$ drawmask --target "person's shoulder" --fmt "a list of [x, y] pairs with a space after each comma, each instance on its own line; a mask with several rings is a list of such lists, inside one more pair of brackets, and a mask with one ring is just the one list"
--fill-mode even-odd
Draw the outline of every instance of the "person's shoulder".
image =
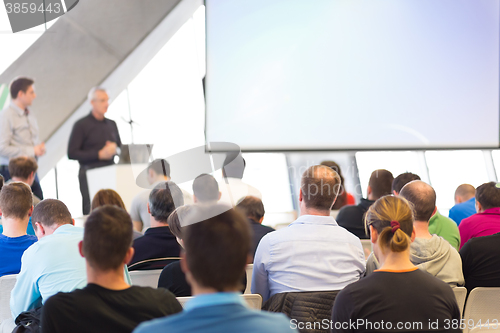
[[264, 311], [260, 311], [248, 310], [250, 312], [248, 313], [253, 315], [252, 322], [263, 329], [259, 332], [269, 332], [273, 333], [278, 332], [291, 332], [290, 324], [290, 320], [285, 314], [281, 313], [273, 313]]
[[47, 311], [52, 308], [57, 309], [64, 305], [65, 306], [73, 306], [76, 304], [80, 304], [81, 302], [80, 298], [88, 294], [84, 289], [77, 289], [70, 292], [59, 292], [52, 296], [47, 299], [44, 303], [44, 307]]
[[167, 317], [155, 319], [145, 322], [141, 323], [134, 331], [134, 333], [161, 333], [169, 331], [181, 331], [182, 325], [184, 322], [188, 322], [190, 318], [186, 318], [186, 312], [181, 312], [176, 314]]
[[155, 288], [140, 286], [131, 286], [130, 291], [134, 293], [143, 295], [148, 297], [148, 298], [157, 300], [162, 301], [172, 301], [177, 302], [175, 295], [168, 290], [163, 288]]

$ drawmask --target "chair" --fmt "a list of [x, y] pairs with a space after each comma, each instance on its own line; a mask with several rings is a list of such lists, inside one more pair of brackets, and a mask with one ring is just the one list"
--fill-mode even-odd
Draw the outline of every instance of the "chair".
[[466, 297], [467, 295], [467, 289], [464, 287], [455, 287], [451, 289], [453, 289], [457, 301], [458, 307], [459, 305], [460, 313], [461, 317], [462, 317], [464, 309]]
[[244, 294], [251, 294], [251, 286], [253, 270], [253, 264], [248, 264], [246, 267], [246, 271], [247, 283], [246, 288], [244, 292]]
[[360, 240], [362, 245], [365, 257], [365, 259], [366, 261], [368, 257], [372, 251], [372, 244], [370, 239], [362, 239]]
[[10, 301], [11, 292], [14, 287], [17, 277], [17, 273], [12, 275], [7, 275], [0, 277], [0, 322], [11, 318]]
[[[262, 299], [261, 295], [257, 294], [242, 294], [241, 297], [243, 297], [249, 306], [249, 307], [253, 309], [260, 310], [262, 305]], [[182, 306], [184, 307], [185, 303], [194, 298], [195, 297], [177, 297], [177, 299]]]
[[157, 288], [158, 284], [159, 277], [162, 271], [162, 269], [157, 269], [153, 270], [133, 271], [129, 273], [132, 280], [133, 285]]
[[180, 260], [180, 258], [178, 257], [164, 257], [166, 258], [161, 258], [149, 259], [137, 262], [129, 266], [128, 267], [128, 271], [130, 272], [138, 270], [155, 270], [162, 269], [167, 265], [173, 262]]
[[[494, 328], [496, 324], [500, 326], [500, 287], [476, 287], [470, 293], [465, 308], [464, 318], [466, 324], [470, 321], [476, 325], [481, 325], [486, 326], [488, 322]], [[464, 329], [464, 333], [469, 333], [469, 328], [468, 326]]]

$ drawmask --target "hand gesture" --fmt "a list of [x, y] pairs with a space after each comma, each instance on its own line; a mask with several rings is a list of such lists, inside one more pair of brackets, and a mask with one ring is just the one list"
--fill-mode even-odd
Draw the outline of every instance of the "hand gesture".
[[34, 152], [36, 157], [42, 156], [46, 153], [45, 144], [42, 142], [41, 144], [34, 146]]

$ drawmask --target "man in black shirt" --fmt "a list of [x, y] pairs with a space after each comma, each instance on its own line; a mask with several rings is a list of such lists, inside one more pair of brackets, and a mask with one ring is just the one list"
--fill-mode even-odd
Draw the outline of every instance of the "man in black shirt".
[[115, 122], [104, 117], [109, 105], [108, 101], [109, 99], [107, 92], [103, 88], [95, 87], [89, 93], [89, 99], [92, 105], [92, 110], [90, 114], [76, 122], [73, 127], [68, 146], [68, 159], [78, 160], [80, 164], [79, 179], [83, 203], [83, 214], [87, 215], [90, 211], [90, 200], [86, 172], [89, 169], [111, 165], [114, 163], [113, 158], [117, 153], [117, 148], [121, 146], [121, 142], [117, 127]]
[[85, 257], [87, 265], [87, 278], [88, 284], [85, 288], [68, 293], [59, 293], [49, 298], [42, 308], [42, 314], [41, 323], [43, 332], [52, 333], [65, 332], [81, 333], [94, 332], [132, 332], [140, 322], [162, 317], [182, 311], [182, 307], [171, 292], [164, 289], [155, 289], [147, 287], [130, 286], [125, 282], [123, 273], [125, 264], [130, 260], [134, 252], [132, 245], [132, 220], [126, 211], [114, 206], [103, 206], [93, 211], [86, 221], [83, 241], [79, 245], [80, 254]]

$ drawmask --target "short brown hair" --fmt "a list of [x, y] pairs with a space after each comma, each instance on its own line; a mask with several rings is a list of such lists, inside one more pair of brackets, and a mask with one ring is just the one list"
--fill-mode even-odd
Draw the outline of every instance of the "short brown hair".
[[183, 238], [183, 231], [185, 227], [182, 222], [191, 211], [192, 210], [190, 205], [185, 205], [179, 207], [172, 212], [168, 218], [167, 221], [169, 228], [173, 235], [178, 238], [181, 239]]
[[392, 183], [392, 191], [394, 191], [399, 194], [399, 193], [404, 186], [408, 183], [415, 180], [421, 180], [421, 178], [417, 175], [410, 172], [406, 172], [399, 175], [395, 178], [394, 179]]
[[301, 188], [304, 202], [307, 208], [322, 210], [330, 210], [339, 192], [341, 184], [341, 179], [337, 172], [329, 167], [321, 165], [316, 165], [309, 168], [303, 173], [301, 181]]
[[[218, 204], [210, 206], [193, 206], [194, 214], [188, 214], [193, 223], [185, 227], [184, 242], [188, 266], [194, 279], [202, 286], [212, 288], [218, 291], [223, 291], [228, 288], [241, 288], [241, 281], [245, 272], [245, 268], [251, 243], [251, 232], [248, 222], [242, 214], [234, 209], [225, 210], [226, 206]], [[211, 214], [215, 210], [224, 211], [217, 215]], [[213, 216], [206, 219], [202, 216]]]
[[30, 209], [33, 205], [33, 197], [32, 192], [29, 186], [24, 183], [20, 182], [14, 182], [5, 185], [0, 192], [0, 208], [4, 217], [23, 219], [28, 215]]
[[111, 189], [100, 189], [94, 196], [92, 201], [91, 210], [93, 210], [99, 207], [106, 205], [113, 205], [125, 210], [126, 210], [125, 205], [122, 199], [119, 194], [115, 191]]
[[85, 223], [83, 243], [83, 253], [87, 261], [91, 267], [104, 271], [113, 270], [118, 268], [122, 265], [127, 252], [132, 245], [133, 230], [132, 221], [129, 214], [124, 210], [115, 206], [109, 205], [105, 205], [92, 211]]
[[45, 227], [50, 227], [56, 224], [59, 225], [72, 224], [72, 218], [70, 213], [66, 205], [62, 201], [55, 199], [44, 199], [34, 208], [31, 220], [34, 229], [36, 230], [36, 222], [40, 223]]
[[4, 183], [4, 178], [1, 174], [0, 177], [0, 192], [3, 187]]
[[476, 190], [475, 190], [474, 186], [473, 186], [469, 184], [460, 184], [462, 185], [458, 186], [455, 192], [455, 196], [458, 196], [465, 199], [474, 197], [475, 195]]
[[34, 80], [24, 77], [20, 77], [11, 82], [10, 87], [10, 91], [12, 99], [16, 99], [17, 98], [20, 91], [22, 91], [25, 93], [27, 92], [28, 88], [34, 84]]
[[391, 172], [387, 170], [383, 169], [380, 169], [373, 171], [370, 177], [369, 181], [369, 185], [371, 189], [373, 195], [375, 199], [381, 198], [383, 196], [392, 194], [392, 183], [394, 178]]
[[9, 172], [11, 177], [14, 177], [23, 179], [27, 179], [32, 173], [36, 173], [37, 169], [38, 169], [38, 165], [35, 159], [31, 157], [23, 156], [10, 159], [8, 166]]
[[479, 202], [484, 210], [496, 207], [500, 207], [500, 189], [495, 182], [488, 182], [477, 187], [475, 197], [477, 202]]
[[253, 196], [246, 196], [238, 201], [236, 206], [246, 217], [256, 221], [257, 222], [263, 217], [265, 213], [264, 206], [261, 199]]
[[414, 210], [415, 216], [415, 220], [420, 221], [429, 221], [432, 216], [436, 207], [436, 194], [434, 189], [429, 185], [422, 181], [417, 180], [409, 183], [404, 186], [401, 190], [399, 195], [409, 201], [412, 205]]

